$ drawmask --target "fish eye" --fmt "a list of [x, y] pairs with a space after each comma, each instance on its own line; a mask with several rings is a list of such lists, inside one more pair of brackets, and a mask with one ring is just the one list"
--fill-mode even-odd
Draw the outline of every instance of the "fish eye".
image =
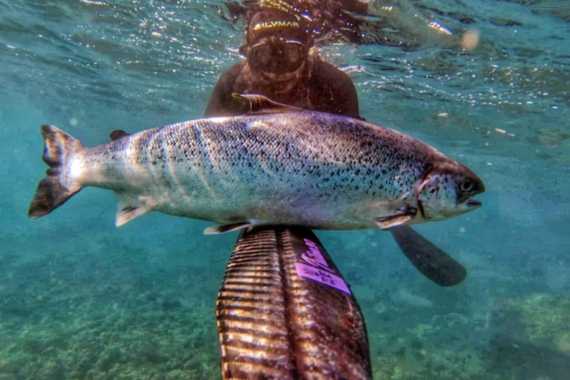
[[465, 179], [465, 180], [461, 182], [459, 187], [462, 192], [469, 192], [473, 190], [475, 186], [475, 182], [470, 179]]

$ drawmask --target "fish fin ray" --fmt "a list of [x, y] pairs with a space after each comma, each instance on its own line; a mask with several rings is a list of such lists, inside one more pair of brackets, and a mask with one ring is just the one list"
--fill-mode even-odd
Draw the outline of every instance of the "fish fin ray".
[[130, 196], [126, 194], [120, 193], [116, 193], [118, 200], [118, 208], [115, 225], [119, 227], [129, 222], [134, 219], [147, 213], [152, 210], [146, 206], [142, 205], [135, 196]]
[[241, 223], [237, 223], [222, 225], [214, 227], [209, 227], [204, 230], [204, 234], [209, 235], [216, 234], [220, 234], [224, 233], [243, 229], [247, 228], [252, 227], [252, 224], [248, 222], [239, 222]]
[[244, 104], [250, 105], [249, 106], [250, 111], [245, 114], [248, 115], [253, 115], [268, 114], [292, 112], [298, 112], [303, 110], [300, 108], [296, 107], [273, 101], [265, 96], [257, 94], [245, 94], [233, 93], [232, 98]]
[[33, 219], [46, 215], [68, 200], [72, 196], [81, 190], [82, 186], [76, 181], [69, 177], [68, 169], [68, 164], [75, 154], [86, 148], [83, 144], [71, 136], [52, 125], [43, 125], [41, 130], [45, 143], [44, 148], [43, 161], [51, 168], [46, 171], [46, 177], [39, 182], [34, 198], [29, 206], [28, 216]]
[[414, 219], [417, 213], [417, 209], [410, 207], [404, 207], [395, 213], [395, 214], [382, 217], [375, 218], [375, 222], [380, 228], [384, 230], [393, 227], [397, 226], [402, 225]]

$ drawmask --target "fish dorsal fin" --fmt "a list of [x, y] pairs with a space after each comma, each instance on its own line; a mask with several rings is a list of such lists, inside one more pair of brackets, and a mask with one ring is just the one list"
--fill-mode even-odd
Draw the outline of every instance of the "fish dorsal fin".
[[118, 200], [117, 209], [116, 222], [116, 226], [119, 227], [140, 216], [147, 213], [152, 210], [148, 205], [141, 203], [139, 199], [135, 196], [130, 196], [124, 193], [118, 193], [117, 191], [116, 195]]
[[417, 213], [417, 209], [412, 207], [404, 207], [392, 215], [375, 218], [376, 223], [382, 230], [397, 226], [402, 225], [410, 221], [415, 217]]
[[110, 137], [112, 141], [114, 141], [125, 136], [128, 136], [129, 134], [122, 130], [115, 130], [111, 132]]
[[214, 227], [209, 227], [204, 230], [204, 234], [208, 235], [215, 234], [221, 234], [227, 232], [239, 230], [253, 226], [248, 222], [242, 222], [240, 223], [236, 223], [224, 225], [222, 225]]
[[303, 109], [293, 106], [288, 105], [281, 103], [276, 102], [270, 99], [265, 96], [257, 94], [243, 94], [233, 93], [232, 97], [238, 101], [244, 104], [249, 105], [249, 112], [247, 112], [248, 115], [255, 114], [271, 114], [275, 113], [298, 112], [302, 111]]

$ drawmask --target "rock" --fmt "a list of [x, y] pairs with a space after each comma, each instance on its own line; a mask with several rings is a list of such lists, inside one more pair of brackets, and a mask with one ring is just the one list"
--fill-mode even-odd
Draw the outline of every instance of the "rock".
[[552, 380], [567, 380], [570, 368], [570, 300], [545, 294], [537, 294], [524, 298], [508, 298], [497, 302], [491, 315], [490, 326], [493, 336], [490, 344], [492, 361], [497, 370], [514, 371], [522, 378], [535, 378], [546, 377]]
[[401, 305], [414, 307], [421, 308], [429, 308], [433, 307], [433, 302], [426, 298], [414, 294], [404, 289], [402, 289], [392, 296], [392, 300], [396, 303]]

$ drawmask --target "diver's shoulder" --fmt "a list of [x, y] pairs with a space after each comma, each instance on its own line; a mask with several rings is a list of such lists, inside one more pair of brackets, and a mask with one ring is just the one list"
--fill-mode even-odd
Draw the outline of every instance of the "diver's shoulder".
[[236, 88], [236, 84], [240, 82], [244, 67], [245, 67], [247, 62], [243, 60], [234, 64], [221, 74], [217, 82], [215, 87], [214, 94], [221, 96], [229, 97], [234, 92], [239, 89]]
[[316, 59], [313, 64], [313, 77], [316, 83], [327, 83], [327, 82], [331, 85], [344, 86], [349, 82], [352, 86], [352, 81], [348, 75], [344, 72], [331, 64], [320, 59]]
[[310, 92], [311, 102], [315, 110], [337, 114], [356, 118], [360, 118], [359, 113], [358, 98], [355, 85], [347, 74], [328, 63], [317, 59], [314, 64], [310, 81]]
[[224, 71], [220, 78], [228, 79], [233, 78], [237, 78], [240, 74], [244, 68], [246, 66], [247, 62], [246, 60], [239, 60], [241, 61], [237, 62]]
[[347, 74], [330, 63], [329, 63], [325, 61], [320, 58], [318, 58], [313, 61], [314, 69], [316, 69], [318, 73], [322, 75], [323, 74], [336, 75], [346, 77], [348, 77]]

